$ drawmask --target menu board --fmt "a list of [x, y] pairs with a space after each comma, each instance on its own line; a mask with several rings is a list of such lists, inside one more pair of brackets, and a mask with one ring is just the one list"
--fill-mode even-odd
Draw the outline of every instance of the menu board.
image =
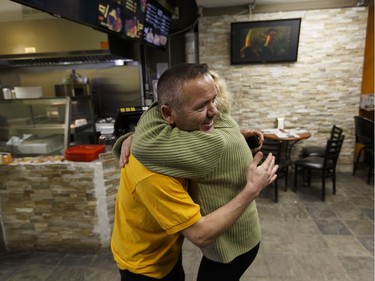
[[98, 5], [98, 14], [97, 23], [100, 27], [112, 32], [117, 33], [118, 35], [127, 39], [132, 39], [144, 44], [154, 46], [160, 48], [166, 48], [171, 24], [171, 14], [162, 6], [154, 0], [124, 0], [120, 1], [110, 0], [99, 0]]
[[158, 47], [165, 48], [167, 44], [171, 23], [171, 16], [169, 12], [160, 5], [158, 3], [149, 1], [147, 5], [145, 21], [144, 25], [143, 40], [144, 42]]
[[58, 15], [63, 18], [77, 22], [92, 27], [119, 37], [123, 39], [129, 39], [146, 45], [164, 49], [166, 48], [171, 25], [171, 13], [155, 0], [66, 0], [62, 1], [42, 0], [11, 0], [13, 1], [51, 14]]

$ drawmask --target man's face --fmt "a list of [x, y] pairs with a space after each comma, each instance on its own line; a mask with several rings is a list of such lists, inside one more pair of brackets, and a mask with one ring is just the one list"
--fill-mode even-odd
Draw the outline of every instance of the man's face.
[[198, 130], [208, 132], [214, 129], [213, 119], [218, 113], [216, 102], [216, 89], [214, 81], [210, 75], [205, 75], [205, 76], [186, 82], [183, 88], [183, 92], [185, 99], [183, 106], [177, 112], [172, 109], [171, 116], [175, 126], [184, 131], [193, 131]]

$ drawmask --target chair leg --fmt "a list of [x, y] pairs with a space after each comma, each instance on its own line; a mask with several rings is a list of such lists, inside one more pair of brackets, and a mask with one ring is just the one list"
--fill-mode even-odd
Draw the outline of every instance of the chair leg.
[[371, 168], [369, 168], [368, 176], [367, 180], [367, 184], [370, 184], [371, 178]]
[[284, 191], [286, 192], [288, 188], [288, 183], [289, 169], [290, 168], [286, 167], [285, 176], [285, 184]]
[[275, 180], [273, 186], [274, 184], [274, 202], [276, 202], [277, 204], [278, 200], [278, 184], [277, 179]]
[[294, 167], [294, 182], [293, 191], [296, 192], [297, 190], [297, 179], [298, 167], [296, 164]]
[[310, 187], [311, 185], [311, 170], [308, 170], [307, 173], [307, 186]]
[[322, 189], [321, 200], [324, 201], [325, 201], [325, 172], [326, 171], [322, 170]]
[[370, 184], [371, 182], [371, 178], [373, 177], [374, 173], [374, 168], [372, 167], [370, 167], [368, 173], [367, 184]]
[[332, 170], [332, 182], [333, 188], [332, 192], [335, 196], [336, 192], [336, 170], [334, 170], [336, 169]]
[[303, 167], [302, 169], [302, 185], [305, 186], [306, 178], [306, 171]]
[[353, 170], [352, 175], [355, 176], [356, 170], [357, 170], [360, 158], [361, 155], [364, 148], [363, 146], [358, 152], [358, 154], [354, 162], [353, 166]]

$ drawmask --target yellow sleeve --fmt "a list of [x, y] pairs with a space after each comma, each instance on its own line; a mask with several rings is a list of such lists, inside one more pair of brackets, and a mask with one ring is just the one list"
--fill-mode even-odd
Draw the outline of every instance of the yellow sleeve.
[[142, 181], [142, 184], [137, 187], [137, 196], [139, 196], [159, 225], [169, 234], [176, 233], [196, 223], [201, 217], [200, 209], [199, 205], [194, 202], [187, 191], [186, 180], [181, 180], [162, 175], [155, 175], [147, 178]]

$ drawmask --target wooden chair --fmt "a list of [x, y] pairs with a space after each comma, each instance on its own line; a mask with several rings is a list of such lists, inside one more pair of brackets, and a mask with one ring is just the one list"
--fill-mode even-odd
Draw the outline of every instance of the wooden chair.
[[273, 200], [278, 203], [278, 180], [282, 178], [286, 179], [285, 180], [285, 184], [284, 191], [287, 191], [288, 180], [289, 166], [289, 162], [284, 156], [286, 155], [282, 155], [282, 144], [284, 144], [280, 141], [276, 141], [267, 139], [265, 139], [261, 149], [265, 159], [268, 155], [270, 153], [275, 156], [275, 161], [279, 166], [279, 168], [277, 172], [277, 178], [274, 182], [273, 184], [274, 190], [274, 196]]
[[368, 172], [367, 183], [370, 184], [371, 182], [371, 178], [375, 177], [374, 176], [374, 150], [375, 149], [366, 147], [364, 150], [364, 162], [368, 167]]
[[321, 196], [321, 200], [325, 202], [325, 179], [328, 177], [332, 177], [332, 193], [336, 195], [336, 167], [339, 156], [341, 149], [345, 137], [346, 136], [342, 135], [339, 140], [327, 140], [327, 142], [324, 157], [316, 156], [310, 156], [303, 158], [294, 161], [294, 191], [297, 192], [297, 178], [299, 169], [303, 171], [304, 177], [306, 171], [308, 174], [308, 186], [311, 186], [311, 181], [312, 171], [320, 171], [322, 188]]
[[[324, 157], [326, 148], [324, 147], [326, 146], [307, 146], [302, 149], [302, 157], [313, 156], [317, 156]], [[338, 140], [341, 136], [343, 132], [343, 129], [340, 128], [335, 125], [333, 125], [331, 131], [330, 138], [328, 139], [334, 140]]]
[[373, 169], [373, 165], [371, 165], [371, 159], [367, 159], [371, 153], [373, 156], [374, 146], [374, 122], [371, 120], [364, 117], [358, 116], [354, 116], [355, 140], [355, 144], [360, 146], [359, 150], [354, 160], [353, 166], [353, 170], [352, 174], [355, 175], [357, 169], [362, 155], [367, 157], [365, 163], [369, 165], [369, 172], [371, 178], [371, 170]]

